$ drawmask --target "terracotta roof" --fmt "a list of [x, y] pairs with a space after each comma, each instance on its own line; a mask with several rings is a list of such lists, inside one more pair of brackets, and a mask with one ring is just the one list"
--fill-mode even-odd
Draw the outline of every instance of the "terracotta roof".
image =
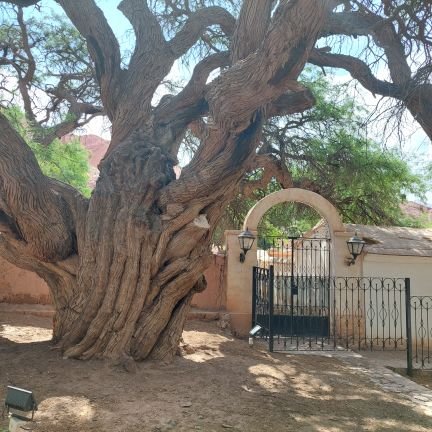
[[432, 229], [420, 229], [401, 227], [385, 227], [368, 225], [346, 224], [345, 225], [347, 231], [357, 231], [360, 237], [362, 237], [367, 243], [365, 247], [365, 252], [373, 254], [408, 256], [415, 256], [432, 257]]

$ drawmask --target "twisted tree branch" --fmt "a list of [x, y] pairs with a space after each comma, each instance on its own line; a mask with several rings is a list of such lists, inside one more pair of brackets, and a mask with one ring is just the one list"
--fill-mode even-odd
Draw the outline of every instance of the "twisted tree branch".
[[323, 29], [322, 36], [333, 35], [340, 35], [355, 36], [359, 35], [368, 36], [372, 36], [376, 44], [383, 49], [386, 55], [391, 78], [395, 84], [402, 84], [411, 78], [411, 73], [403, 45], [394, 27], [393, 23], [378, 16], [369, 11], [367, 13], [363, 11], [356, 11], [354, 12], [343, 12], [330, 14]]
[[235, 19], [228, 11], [223, 8], [215, 6], [204, 8], [202, 8], [191, 14], [182, 29], [178, 32], [174, 38], [169, 41], [169, 46], [175, 58], [178, 58], [187, 52], [198, 40], [202, 35], [206, 28], [213, 25], [219, 25], [227, 36], [231, 36], [233, 34], [235, 23]]
[[262, 169], [263, 171], [260, 179], [252, 181], [246, 179], [241, 182], [240, 187], [240, 193], [246, 197], [250, 196], [258, 189], [265, 189], [273, 177], [278, 181], [282, 188], [286, 188], [293, 187], [293, 180], [291, 174], [284, 165], [282, 161], [272, 154], [257, 154], [248, 169], [250, 171], [257, 169]]
[[146, 0], [122, 0], [119, 5], [118, 8], [127, 18], [131, 23], [135, 33], [136, 39], [136, 43], [135, 50], [128, 68], [133, 69], [135, 63], [140, 62], [140, 57], [151, 54], [151, 53], [156, 54], [166, 51], [167, 45], [162, 30], [158, 21], [149, 8]]
[[308, 62], [317, 66], [324, 67], [342, 68], [348, 71], [354, 79], [358, 80], [365, 88], [375, 95], [376, 94], [397, 98], [401, 98], [402, 92], [399, 86], [390, 82], [380, 80], [374, 76], [368, 65], [358, 58], [346, 55], [329, 53], [324, 50], [313, 49], [309, 57]]
[[[310, 51], [315, 43], [318, 33], [333, 2], [325, 0], [319, 2], [306, 0], [301, 2], [295, 2], [281, 3], [264, 40], [259, 50], [242, 61], [237, 63], [221, 76], [216, 85], [209, 91], [207, 99], [209, 103], [210, 111], [216, 123], [222, 125], [228, 123], [241, 130], [250, 120], [251, 113], [256, 109], [276, 99], [288, 90], [298, 91], [304, 89], [296, 81], [305, 64]], [[250, 89], [253, 89], [253, 97], [251, 97]]]
[[0, 199], [6, 206], [3, 211], [7, 210], [7, 216], [15, 225], [20, 235], [20, 239], [25, 243], [25, 250], [31, 255], [43, 261], [50, 262], [64, 259], [74, 252], [73, 225], [73, 220], [68, 208], [60, 195], [51, 190], [48, 178], [43, 175], [32, 151], [12, 127], [5, 116], [0, 113], [0, 129], [2, 133], [0, 137]]
[[283, 116], [302, 112], [313, 107], [315, 103], [315, 98], [312, 92], [308, 89], [304, 89], [296, 92], [287, 93], [283, 94], [277, 99], [270, 104], [267, 109], [267, 114], [268, 118], [278, 116]]
[[273, 0], [244, 0], [234, 34], [231, 49], [233, 63], [245, 58], [251, 53], [255, 52], [259, 47], [264, 39], [266, 33], [270, 22], [270, 17]]
[[88, 46], [89, 52], [95, 64], [96, 76], [100, 85], [101, 95], [108, 117], [112, 120], [116, 110], [118, 98], [120, 91], [121, 75], [121, 58], [119, 44], [102, 11], [99, 9], [94, 0], [76, 0], [72, 2], [68, 0], [57, 0], [73, 23], [85, 38]]
[[350, 73], [352, 77], [360, 82], [364, 88], [375, 94], [392, 97], [403, 102], [406, 107], [418, 122], [428, 136], [432, 139], [432, 123], [430, 120], [432, 117], [432, 84], [426, 84], [419, 85], [414, 80], [410, 80], [401, 84], [396, 84], [377, 79], [372, 73], [368, 65], [362, 61], [354, 57], [345, 55], [333, 54], [319, 50], [313, 50], [309, 58], [309, 62], [320, 67], [332, 67], [345, 69]]
[[167, 145], [171, 145], [171, 150], [173, 154], [177, 154], [177, 148], [178, 140], [171, 141], [175, 129], [177, 136], [181, 136], [190, 123], [197, 120], [208, 111], [208, 106], [205, 100], [205, 93], [208, 89], [207, 80], [213, 70], [229, 65], [229, 52], [221, 52], [209, 56], [205, 58], [195, 66], [191, 77], [188, 83], [178, 95], [163, 98], [154, 113], [156, 121], [155, 122], [158, 126], [158, 132], [159, 138], [167, 137], [162, 140], [162, 144], [166, 141]]

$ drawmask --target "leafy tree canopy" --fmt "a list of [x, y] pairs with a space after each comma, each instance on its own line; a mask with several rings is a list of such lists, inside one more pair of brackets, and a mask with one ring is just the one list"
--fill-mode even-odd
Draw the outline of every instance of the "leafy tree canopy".
[[[310, 69], [303, 76], [303, 83], [311, 89], [316, 99], [315, 107], [305, 113], [271, 121], [266, 127], [265, 150], [284, 162], [291, 173], [293, 186], [300, 187], [315, 191], [330, 200], [339, 210], [345, 222], [350, 223], [423, 227], [427, 221], [406, 216], [401, 210], [401, 204], [405, 201], [408, 193], [423, 200], [427, 185], [422, 175], [413, 173], [406, 156], [398, 149], [390, 149], [377, 142], [364, 136], [364, 121], [368, 113], [346, 94], [346, 85], [332, 85], [331, 79]], [[312, 209], [298, 204], [282, 204], [271, 209], [261, 223], [261, 229], [268, 235], [283, 235], [284, 229], [294, 224], [303, 232], [312, 228], [321, 217]], [[280, 184], [273, 178], [268, 185], [253, 190], [249, 196], [239, 195], [229, 206], [214, 239], [218, 245], [222, 242], [222, 230], [226, 228], [239, 229], [247, 212], [258, 200], [280, 188]], [[248, 181], [254, 186], [263, 176], [260, 170], [250, 173]]]
[[90, 166], [89, 168], [88, 152], [77, 139], [73, 139], [67, 142], [61, 142], [58, 138], [45, 146], [33, 140], [32, 129], [26, 122], [25, 116], [18, 107], [13, 107], [3, 111], [4, 113], [16, 130], [25, 138], [27, 143], [34, 153], [42, 171], [46, 176], [51, 177], [64, 182], [76, 188], [85, 196], [90, 196], [90, 188], [88, 187]]

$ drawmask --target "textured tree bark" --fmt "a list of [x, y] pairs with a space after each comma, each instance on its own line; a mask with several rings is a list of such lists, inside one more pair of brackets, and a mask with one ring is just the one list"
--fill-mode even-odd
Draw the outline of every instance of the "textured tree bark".
[[0, 111], [0, 212], [7, 216], [11, 227], [26, 246], [29, 253], [42, 260], [53, 261], [66, 258], [74, 251], [73, 224], [72, 216], [62, 198], [50, 188], [48, 179], [43, 175], [31, 150], [9, 123], [6, 117]]
[[136, 360], [142, 360], [151, 355], [155, 358], [169, 357], [178, 342], [192, 295], [208, 262], [209, 226], [199, 205], [185, 206], [180, 214], [174, 216], [162, 213], [157, 203], [159, 190], [172, 180], [174, 174], [169, 155], [164, 155], [158, 147], [148, 144], [138, 136], [134, 136], [110, 154], [101, 167], [101, 175], [89, 204], [85, 220], [85, 227], [79, 242], [79, 263], [71, 298], [62, 317], [61, 328], [57, 329], [56, 339], [65, 356], [85, 359], [94, 357], [113, 358], [132, 357]]
[[[38, 273], [49, 285], [56, 310], [53, 339], [65, 356], [82, 359], [99, 358], [143, 360], [149, 358], [170, 360], [176, 351], [193, 293], [202, 290], [205, 285], [201, 275], [211, 260], [209, 249], [212, 230], [227, 204], [232, 198], [244, 171], [240, 167], [247, 164], [253, 156], [252, 150], [258, 145], [262, 121], [257, 119], [244, 133], [230, 137], [226, 143], [227, 150], [224, 159], [208, 163], [207, 171], [199, 177], [188, 177], [188, 188], [195, 192], [197, 198], [184, 201], [183, 189], [171, 191], [169, 202], [163, 204], [161, 191], [175, 181], [172, 156], [146, 137], [136, 133], [110, 153], [101, 166], [100, 176], [90, 201], [74, 195], [69, 187], [47, 179], [41, 183], [49, 191], [39, 196], [52, 195], [63, 203], [61, 207], [71, 220], [69, 233], [74, 239], [74, 253], [64, 260], [60, 255], [52, 262], [45, 256], [30, 250], [23, 234], [40, 220], [29, 215], [25, 218], [10, 218], [2, 201], [0, 244], [0, 255], [19, 266]], [[55, 230], [49, 239], [38, 238], [41, 250], [55, 238]], [[10, 134], [8, 143], [22, 144], [21, 139], [15, 134]], [[202, 181], [215, 184], [212, 190], [202, 188]], [[25, 182], [14, 186], [20, 193], [20, 188], [27, 190]], [[226, 175], [216, 183], [215, 179], [221, 171]], [[4, 165], [0, 165], [1, 172], [9, 172]], [[54, 205], [45, 199], [44, 203], [49, 207]], [[64, 241], [64, 251], [69, 246]], [[49, 213], [46, 218], [54, 219]], [[246, 151], [238, 152], [239, 147]], [[31, 209], [40, 212], [39, 208]]]
[[[100, 165], [100, 176], [90, 200], [86, 200], [67, 186], [44, 177], [29, 149], [0, 115], [1, 129], [8, 133], [0, 137], [0, 254], [21, 267], [37, 272], [50, 286], [56, 309], [54, 340], [66, 357], [125, 359], [171, 359], [175, 353], [193, 293], [202, 290], [205, 284], [202, 275], [209, 262], [212, 233], [225, 208], [235, 195], [245, 173], [257, 163], [256, 150], [259, 145], [263, 124], [268, 116], [300, 111], [313, 105], [313, 96], [296, 81], [315, 42], [331, 2], [306, 0], [280, 3], [271, 21], [271, 1], [249, 0], [244, 3], [237, 29], [233, 17], [219, 8], [206, 8], [190, 16], [183, 29], [170, 41], [166, 41], [146, 2], [127, 0], [121, 2], [121, 9], [130, 20], [137, 36], [137, 45], [127, 70], [121, 68], [119, 47], [109, 26], [94, 0], [58, 1], [86, 39], [95, 64], [105, 109], [113, 124], [113, 140], [107, 155]], [[197, 64], [189, 84], [179, 94], [163, 99], [155, 109], [151, 107], [152, 95], [176, 59], [193, 45], [205, 27], [218, 23], [228, 34], [235, 34], [232, 55], [222, 52], [207, 57]], [[203, 118], [200, 145], [191, 162], [177, 181], [173, 169], [182, 137], [190, 124]], [[231, 67], [212, 83], [206, 84], [210, 71], [231, 63]], [[257, 22], [264, 12], [265, 18], [253, 40], [245, 41], [251, 32], [247, 24]]]
[[[175, 353], [193, 293], [204, 288], [202, 274], [208, 263], [212, 233], [226, 206], [236, 194], [247, 171], [264, 167], [263, 182], [276, 175], [284, 186], [292, 185], [292, 179], [278, 162], [258, 149], [263, 124], [269, 117], [297, 113], [314, 105], [314, 96], [297, 81], [307, 61], [320, 65], [345, 68], [370, 91], [400, 99], [432, 137], [431, 85], [414, 85], [401, 43], [394, 28], [372, 14], [359, 11], [329, 13], [337, 6], [348, 2], [329, 0], [244, 0], [237, 21], [228, 11], [216, 6], [203, 7], [189, 13], [183, 26], [171, 40], [166, 40], [157, 18], [145, 0], [121, 0], [119, 8], [130, 22], [136, 37], [136, 45], [127, 66], [123, 65], [118, 41], [95, 0], [56, 0], [86, 40], [100, 90], [103, 108], [113, 125], [111, 146], [100, 167], [100, 177], [91, 198], [87, 200], [72, 188], [43, 175], [30, 149], [0, 112], [0, 255], [22, 268], [33, 271], [46, 280], [50, 287], [55, 306], [54, 341], [66, 357], [126, 359], [142, 360], [148, 358], [170, 360]], [[218, 26], [229, 42], [227, 49], [202, 58], [196, 65], [189, 83], [177, 94], [164, 96], [155, 108], [152, 104], [153, 96], [176, 61], [190, 50], [211, 26]], [[314, 49], [318, 36], [331, 34], [370, 35], [387, 57], [392, 83], [377, 79], [366, 64], [358, 59]], [[178, 180], [173, 171], [180, 144], [188, 129], [197, 137], [200, 146]], [[36, 4], [37, 0], [9, 0], [13, 4], [21, 6]], [[209, 75], [217, 68], [223, 69], [217, 78], [208, 82]], [[87, 106], [76, 106], [76, 112], [86, 111]]]

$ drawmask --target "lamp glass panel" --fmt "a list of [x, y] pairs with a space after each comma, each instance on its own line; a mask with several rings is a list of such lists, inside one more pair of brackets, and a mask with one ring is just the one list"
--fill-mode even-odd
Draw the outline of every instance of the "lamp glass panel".
[[252, 246], [255, 239], [254, 235], [248, 230], [241, 232], [238, 237], [240, 246], [241, 249], [246, 252], [251, 249]]
[[357, 237], [354, 237], [347, 241], [348, 248], [350, 253], [355, 257], [361, 254], [365, 243], [362, 239]]
[[243, 247], [241, 248], [245, 250], [249, 250], [251, 249], [254, 242], [254, 238], [248, 237], [244, 237], [242, 238], [243, 242]]
[[353, 250], [352, 253], [357, 256], [358, 255], [361, 253], [363, 247], [363, 243], [359, 242], [353, 242], [352, 245]]

